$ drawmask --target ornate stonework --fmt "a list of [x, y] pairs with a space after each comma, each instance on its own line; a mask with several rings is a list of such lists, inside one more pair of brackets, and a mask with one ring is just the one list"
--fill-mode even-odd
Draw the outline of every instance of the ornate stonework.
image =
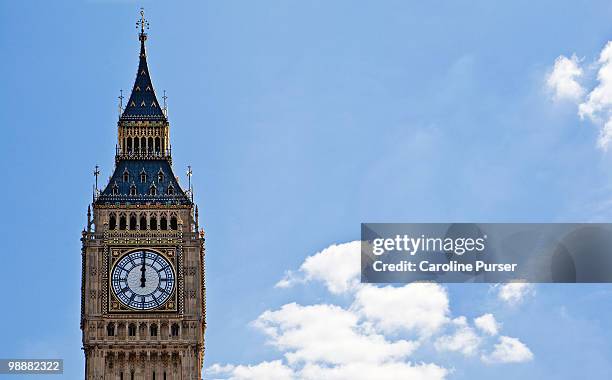
[[139, 68], [129, 104], [122, 111], [118, 124], [118, 143], [115, 170], [104, 190], [94, 193], [93, 216], [88, 211], [88, 224], [82, 235], [81, 325], [85, 358], [85, 380], [200, 380], [203, 362], [205, 324], [205, 297], [204, 274], [205, 263], [204, 230], [199, 230], [197, 210], [191, 190], [183, 191], [172, 171], [169, 126], [164, 110], [157, 101], [146, 62], [146, 21], [143, 16], [139, 22], [141, 47]]

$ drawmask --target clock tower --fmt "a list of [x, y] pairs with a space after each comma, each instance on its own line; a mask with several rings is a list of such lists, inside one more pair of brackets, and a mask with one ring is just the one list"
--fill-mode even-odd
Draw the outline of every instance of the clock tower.
[[205, 313], [204, 260], [204, 231], [198, 228], [198, 214], [190, 184], [184, 191], [173, 172], [168, 119], [165, 104], [159, 104], [152, 82], [147, 62], [146, 46], [148, 24], [141, 9], [141, 17], [138, 22], [140, 43], [139, 64], [132, 92], [125, 106], [121, 103], [114, 171], [104, 189], [98, 190], [97, 179], [99, 172], [96, 166], [96, 186], [92, 204], [88, 209], [87, 226], [82, 235], [81, 329], [85, 359], [85, 380], [200, 380], [204, 351]]

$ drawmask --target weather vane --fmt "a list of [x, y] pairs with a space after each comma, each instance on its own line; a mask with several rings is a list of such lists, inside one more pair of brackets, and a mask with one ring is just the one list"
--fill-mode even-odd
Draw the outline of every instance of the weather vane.
[[140, 33], [139, 35], [141, 39], [146, 39], [147, 34], [146, 36], [145, 30], [150, 28], [149, 27], [149, 22], [145, 19], [144, 12], [144, 8], [141, 8], [140, 12], [141, 18], [136, 23], [136, 24], [137, 29], [140, 28]]

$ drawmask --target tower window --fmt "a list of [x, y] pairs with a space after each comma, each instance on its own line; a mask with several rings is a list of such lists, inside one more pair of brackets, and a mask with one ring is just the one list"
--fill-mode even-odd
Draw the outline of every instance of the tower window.
[[160, 169], [160, 172], [158, 174], [158, 180], [160, 183], [164, 181], [164, 175], [162, 171]]
[[157, 229], [157, 220], [155, 216], [152, 216], [150, 219], [150, 229], [155, 230]]
[[115, 183], [112, 187], [112, 195], [117, 195], [119, 194], [119, 190], [117, 184]]
[[140, 218], [140, 230], [146, 230], [147, 226], [146, 216], [144, 215], [143, 214]]
[[127, 226], [126, 216], [125, 215], [121, 215], [120, 217], [119, 228], [121, 230], [125, 230]]
[[174, 323], [171, 327], [171, 335], [175, 337], [177, 337], [179, 334], [179, 328], [178, 324]]
[[167, 194], [170, 195], [174, 195], [174, 189], [173, 185], [169, 185], [167, 190]]
[[136, 230], [137, 224], [137, 220], [135, 214], [131, 214], [133, 215], [130, 215], [129, 229], [132, 230]]
[[124, 182], [128, 182], [129, 180], [129, 173], [126, 169], [123, 174], [123, 180]]
[[152, 324], [150, 327], [150, 336], [157, 336], [157, 326], [156, 324]]
[[143, 170], [140, 175], [141, 179], [141, 182], [144, 183], [147, 181], [147, 176], [143, 168]]
[[137, 194], [137, 190], [135, 185], [133, 183], [130, 188], [130, 195], [132, 196], [136, 196]]
[[134, 380], [134, 371], [131, 371], [130, 376], [130, 380]]
[[131, 336], [136, 336], [136, 325], [132, 323], [128, 327], [128, 335]]
[[109, 228], [110, 230], [114, 230], [116, 227], [116, 218], [115, 214], [111, 214], [109, 218]]
[[162, 230], [166, 230], [168, 229], [168, 225], [166, 216], [162, 216], [160, 220], [160, 229]]
[[170, 227], [172, 230], [176, 230], [178, 229], [177, 220], [176, 216], [172, 216], [170, 220]]
[[152, 185], [149, 190], [149, 195], [155, 196], [157, 193], [157, 191], [155, 185]]
[[112, 322], [107, 325], [107, 335], [110, 336], [114, 336], [115, 334], [115, 326]]

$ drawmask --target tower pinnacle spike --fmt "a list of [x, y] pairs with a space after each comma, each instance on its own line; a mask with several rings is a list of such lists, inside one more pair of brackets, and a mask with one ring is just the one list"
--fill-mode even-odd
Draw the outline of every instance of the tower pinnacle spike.
[[144, 15], [144, 8], [141, 7], [140, 12], [140, 18], [141, 19], [136, 22], [136, 26], [140, 29], [139, 37], [140, 41], [144, 42], [147, 38], [147, 34], [144, 30], [149, 29], [149, 23], [146, 19]]

